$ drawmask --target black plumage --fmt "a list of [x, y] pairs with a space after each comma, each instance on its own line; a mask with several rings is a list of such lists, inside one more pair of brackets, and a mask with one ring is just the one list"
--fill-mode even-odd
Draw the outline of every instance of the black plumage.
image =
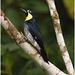
[[[24, 31], [25, 35], [30, 43], [34, 46], [41, 55], [43, 57], [44, 61], [48, 63], [48, 60], [47, 55], [45, 51], [43, 40], [41, 34], [39, 27], [36, 21], [34, 13], [32, 11], [28, 10], [29, 11], [25, 11], [25, 15], [28, 16], [27, 14], [30, 13], [32, 16], [32, 18], [28, 20], [24, 21]], [[35, 42], [36, 42], [36, 43], [35, 44]]]

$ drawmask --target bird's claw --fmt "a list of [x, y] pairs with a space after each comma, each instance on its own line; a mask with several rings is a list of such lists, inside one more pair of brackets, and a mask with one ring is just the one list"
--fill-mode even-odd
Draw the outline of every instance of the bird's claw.
[[25, 37], [23, 33], [20, 31], [21, 36], [22, 34], [23, 39], [28, 40], [27, 37]]

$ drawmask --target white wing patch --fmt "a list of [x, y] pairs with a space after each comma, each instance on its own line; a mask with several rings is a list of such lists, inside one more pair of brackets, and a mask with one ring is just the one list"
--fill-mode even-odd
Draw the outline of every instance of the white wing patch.
[[34, 38], [37, 39], [37, 37]]

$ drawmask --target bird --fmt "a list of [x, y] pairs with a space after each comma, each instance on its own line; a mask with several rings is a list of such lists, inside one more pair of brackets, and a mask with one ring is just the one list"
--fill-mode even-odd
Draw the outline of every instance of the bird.
[[48, 60], [47, 55], [45, 49], [44, 43], [43, 40], [39, 26], [36, 20], [34, 12], [30, 10], [25, 10], [21, 8], [20, 8], [24, 13], [26, 17], [24, 23], [24, 31], [25, 37], [30, 44], [34, 47], [35, 47], [37, 51], [42, 57], [45, 62], [48, 63]]

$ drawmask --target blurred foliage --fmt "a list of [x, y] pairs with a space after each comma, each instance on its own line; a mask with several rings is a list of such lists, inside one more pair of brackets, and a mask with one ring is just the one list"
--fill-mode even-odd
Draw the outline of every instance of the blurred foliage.
[[[35, 15], [41, 31], [42, 33], [43, 38], [46, 50], [47, 56], [48, 54], [48, 59], [59, 68], [63, 71], [66, 72], [67, 72], [65, 68], [65, 67], [60, 51], [57, 43], [55, 34], [54, 29], [53, 27], [51, 18], [49, 12], [48, 6], [45, 0], [4, 0], [0, 1], [2, 2], [2, 9], [11, 22], [13, 23], [18, 30], [23, 32], [23, 24], [25, 19], [25, 15], [24, 14], [20, 9], [20, 8], [29, 9], [35, 12]], [[2, 62], [1, 66], [2, 70], [1, 71], [2, 75], [43, 75], [41, 74], [46, 75], [36, 63], [20, 48], [16, 45], [16, 44], [7, 34], [3, 28], [1, 28], [1, 53], [2, 59], [1, 63]], [[73, 6], [73, 0], [59, 0], [61, 1], [55, 0], [55, 3], [60, 17], [62, 30], [64, 37], [68, 50], [69, 53], [73, 64], [74, 64], [73, 51], [74, 51], [74, 33], [73, 35], [74, 29], [73, 29], [74, 27], [73, 22], [74, 20], [73, 15], [74, 11]], [[68, 13], [70, 14], [67, 14]]]
[[67, 12], [72, 19], [74, 19], [74, 0], [63, 0], [63, 2], [67, 10]]

